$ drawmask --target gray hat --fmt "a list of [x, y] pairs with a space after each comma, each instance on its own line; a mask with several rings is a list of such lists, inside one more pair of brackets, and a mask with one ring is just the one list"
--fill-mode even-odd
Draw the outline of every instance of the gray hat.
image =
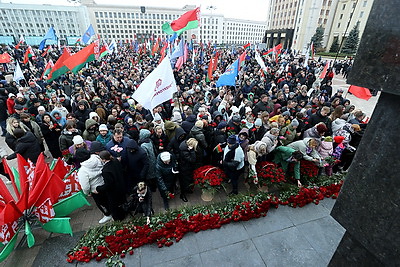
[[237, 139], [235, 135], [230, 135], [232, 136], [229, 136], [227, 141], [229, 145], [230, 144], [236, 144], [237, 143]]
[[258, 117], [255, 121], [254, 125], [257, 126], [262, 126], [262, 120], [259, 118]]
[[106, 150], [104, 146], [101, 142], [97, 141], [93, 141], [91, 144], [90, 151], [90, 153], [94, 153], [99, 152]]
[[19, 104], [15, 104], [14, 107], [15, 110], [22, 110], [24, 107], [23, 106]]
[[286, 111], [282, 113], [282, 116], [290, 116], [290, 112], [288, 111]]
[[238, 115], [234, 115], [232, 118], [232, 121], [238, 123], [242, 120], [241, 119]]
[[297, 119], [293, 119], [291, 123], [292, 126], [296, 127], [300, 124], [299, 123]]

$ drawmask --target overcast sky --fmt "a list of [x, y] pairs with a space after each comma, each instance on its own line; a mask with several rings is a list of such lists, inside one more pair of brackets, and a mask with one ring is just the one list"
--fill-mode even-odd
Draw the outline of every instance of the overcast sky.
[[[168, 0], [164, 1], [156, 0], [136, 0], [132, 1], [126, 0], [95, 0], [96, 3], [101, 4], [129, 5], [142, 6], [167, 7], [181, 8], [185, 5], [193, 5], [200, 6], [201, 4], [202, 13], [212, 13], [207, 10], [207, 6], [213, 6], [217, 8], [212, 12], [215, 14], [223, 14], [225, 17], [230, 18], [244, 19], [260, 21], [266, 21], [268, 13], [268, 6], [269, 0]], [[4, 2], [22, 3], [31, 4], [33, 3], [38, 4], [70, 5], [67, 0], [1, 0]]]

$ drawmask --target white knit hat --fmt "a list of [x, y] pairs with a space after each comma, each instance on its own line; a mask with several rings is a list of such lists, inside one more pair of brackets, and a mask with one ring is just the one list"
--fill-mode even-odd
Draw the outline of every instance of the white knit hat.
[[99, 131], [106, 130], [104, 131], [108, 131], [107, 125], [105, 124], [101, 124], [99, 127]]
[[74, 135], [72, 142], [73, 140], [74, 145], [78, 145], [83, 143], [84, 141], [85, 140], [81, 137], [83, 136], [77, 135], [75, 137]]
[[160, 159], [164, 162], [170, 160], [171, 158], [171, 154], [168, 152], [162, 152], [160, 155]]

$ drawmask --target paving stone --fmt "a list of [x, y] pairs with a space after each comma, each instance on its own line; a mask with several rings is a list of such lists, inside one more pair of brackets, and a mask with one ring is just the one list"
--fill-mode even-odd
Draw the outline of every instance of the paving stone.
[[320, 201], [319, 205], [321, 205], [325, 207], [329, 212], [330, 213], [332, 209], [336, 202], [336, 199], [329, 198], [325, 198], [321, 201]]
[[159, 248], [156, 244], [148, 245], [141, 247], [141, 266], [153, 266], [158, 263], [167, 262], [176, 259], [196, 254], [200, 251], [199, 250], [195, 236], [197, 234], [187, 234], [180, 242], [176, 243], [169, 247], [165, 247]]
[[330, 211], [322, 205], [318, 204], [318, 205], [312, 203], [300, 208], [284, 207], [283, 211], [285, 212], [293, 223], [294, 225], [298, 225], [309, 221], [314, 220], [328, 216], [329, 216]]
[[283, 230], [263, 235], [252, 239], [256, 247], [267, 266], [316, 266], [326, 266], [317, 252], [311, 245], [300, 231], [296, 227], [292, 227]]
[[196, 233], [195, 237], [197, 241], [199, 249], [199, 252], [201, 252], [214, 249], [228, 245], [237, 242], [242, 241], [249, 238], [249, 236], [246, 231], [242, 223], [231, 223], [231, 224], [223, 226], [219, 229], [215, 229], [203, 231]]
[[248, 234], [251, 238], [263, 235], [269, 233], [284, 229], [290, 227], [294, 225], [288, 216], [286, 212], [281, 211], [287, 207], [281, 207], [281, 206], [277, 209], [273, 208], [268, 211], [267, 216], [245, 222], [243, 224]]
[[72, 249], [80, 238], [85, 232], [80, 232], [78, 233], [74, 233], [74, 236], [66, 235], [59, 236], [47, 239], [42, 245], [32, 266], [38, 267], [61, 266], [73, 266], [66, 261], [67, 256], [66, 256], [68, 252]]
[[226, 246], [204, 252], [200, 254], [203, 264], [203, 266], [216, 266], [221, 267], [228, 266], [226, 267], [243, 266], [266, 266], [265, 262], [264, 262], [256, 248], [251, 240], [246, 240]]
[[[152, 266], [154, 267], [177, 267], [175, 266], [184, 267], [199, 267], [204, 266], [201, 259], [200, 254], [194, 254], [196, 255], [192, 255], [173, 260], [166, 262], [165, 262], [158, 264]], [[130, 265], [128, 266], [132, 266], [134, 265]]]
[[297, 226], [296, 228], [302, 233], [311, 245], [317, 252], [320, 256], [325, 264], [327, 265], [329, 262], [341, 240], [346, 230], [337, 222], [332, 218], [332, 217], [328, 216], [323, 218], [305, 223]]

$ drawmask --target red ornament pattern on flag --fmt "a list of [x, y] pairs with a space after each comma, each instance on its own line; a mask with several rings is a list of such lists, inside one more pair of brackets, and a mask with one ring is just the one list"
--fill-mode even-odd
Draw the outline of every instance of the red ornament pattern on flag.
[[51, 198], [47, 198], [40, 206], [36, 208], [34, 213], [38, 218], [40, 222], [45, 223], [49, 222], [49, 221], [55, 217], [55, 212], [53, 208], [53, 205], [50, 199]]

